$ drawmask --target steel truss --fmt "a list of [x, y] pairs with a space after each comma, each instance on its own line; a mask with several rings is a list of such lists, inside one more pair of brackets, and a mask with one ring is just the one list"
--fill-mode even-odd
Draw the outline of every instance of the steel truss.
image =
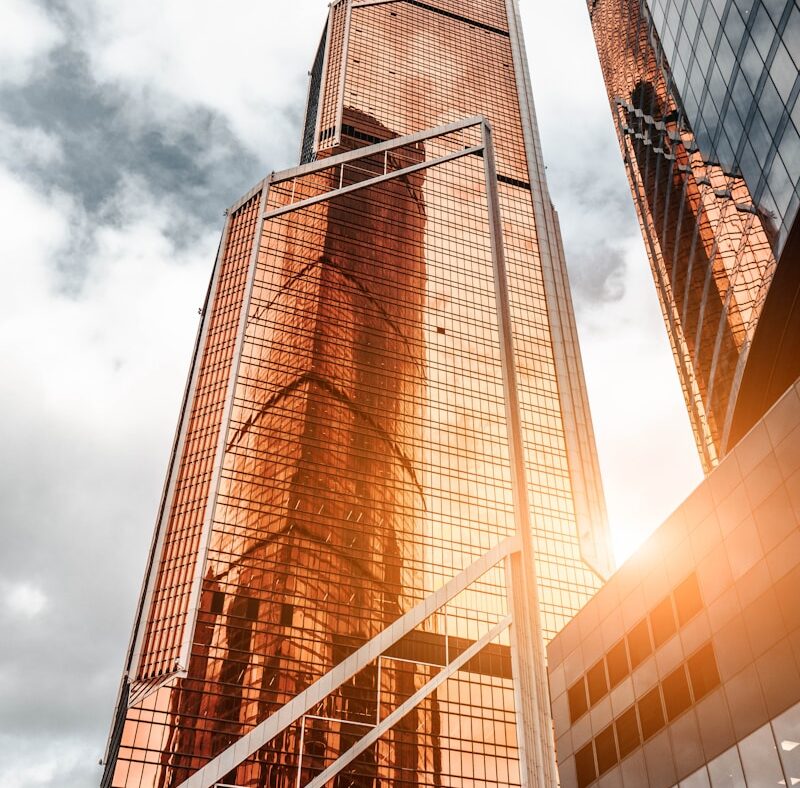
[[[221, 780], [289, 727], [301, 722], [301, 736], [312, 709], [373, 662], [379, 662], [384, 653], [496, 565], [504, 562], [510, 612], [465, 651], [446, 663], [437, 674], [393, 712], [367, 729], [364, 736], [304, 788], [320, 788], [325, 785], [506, 629], [510, 629], [511, 654], [521, 781], [523, 788], [556, 788], [558, 784], [546, 668], [540, 619], [524, 456], [496, 166], [491, 126], [485, 118], [478, 116], [322, 159], [268, 177], [267, 185], [274, 187], [320, 171], [339, 167], [341, 185], [345, 168], [354, 166], [360, 160], [384, 153], [384, 172], [335, 189], [267, 211], [265, 193], [260, 224], [292, 211], [467, 156], [483, 157], [508, 433], [514, 507], [517, 533], [501, 542], [250, 731], [182, 783], [178, 788], [222, 788]], [[399, 169], [389, 170], [389, 151], [477, 127], [481, 142]]]

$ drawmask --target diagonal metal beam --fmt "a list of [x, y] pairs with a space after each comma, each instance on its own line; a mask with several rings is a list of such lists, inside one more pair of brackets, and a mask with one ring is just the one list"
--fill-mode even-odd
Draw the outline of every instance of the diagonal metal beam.
[[515, 350], [515, 343], [503, 230], [503, 219], [498, 190], [495, 152], [491, 125], [486, 120], [483, 125], [485, 180], [498, 324], [509, 454], [512, 477], [512, 492], [517, 533], [520, 538], [520, 551], [508, 561], [506, 580], [513, 623], [511, 638], [512, 669], [517, 723], [521, 783], [524, 788], [557, 788], [558, 782], [543, 635], [541, 629], [541, 616], [530, 504], [527, 493], [528, 479]]
[[520, 537], [515, 535], [508, 537], [431, 595], [376, 636], [265, 720], [182, 783], [178, 788], [211, 788], [240, 764], [297, 721], [331, 693], [340, 687], [442, 607], [508, 556], [520, 550]]
[[360, 190], [371, 187], [386, 181], [395, 179], [466, 156], [481, 154], [485, 148], [482, 144], [452, 152], [448, 154], [401, 169], [393, 171], [361, 181], [275, 209], [265, 214], [264, 219], [269, 220], [291, 212], [303, 209], [324, 201]]
[[320, 788], [337, 775], [349, 764], [404, 718], [407, 714], [481, 651], [511, 624], [512, 620], [511, 616], [507, 616], [429, 681], [378, 725], [373, 728], [350, 749], [340, 756], [336, 761], [313, 780], [304, 788]]
[[322, 170], [332, 168], [341, 164], [376, 155], [376, 154], [443, 136], [472, 127], [479, 126], [484, 122], [484, 116], [476, 115], [436, 127], [417, 132], [400, 137], [393, 137], [386, 141], [348, 151], [314, 161], [281, 171], [275, 172], [270, 176], [270, 182], [275, 185]]

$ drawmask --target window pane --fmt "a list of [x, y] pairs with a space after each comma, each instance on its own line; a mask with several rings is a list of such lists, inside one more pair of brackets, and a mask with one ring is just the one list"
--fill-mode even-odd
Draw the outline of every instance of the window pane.
[[664, 698], [668, 719], [673, 720], [691, 705], [691, 699], [688, 682], [686, 675], [685, 667], [683, 665], [667, 677], [663, 682], [663, 688]]
[[767, 182], [777, 205], [780, 216], [783, 216], [794, 193], [794, 184], [791, 182], [780, 158], [776, 157], [773, 161], [770, 171], [767, 175]]
[[784, 32], [783, 41], [789, 47], [790, 53], [797, 67], [800, 68], [800, 11], [795, 7], [791, 13]]
[[777, 750], [770, 725], [767, 724], [744, 740], [739, 744], [740, 755], [748, 788], [769, 788], [783, 783], [783, 774], [780, 764]]
[[737, 749], [735, 746], [710, 763], [708, 768], [711, 781], [712, 788], [742, 788], [745, 784]]
[[574, 722], [582, 716], [588, 709], [588, 705], [584, 678], [582, 678], [568, 690], [568, 698], [570, 710], [570, 714], [571, 722]]
[[680, 783], [680, 788], [709, 788], [710, 782], [706, 768], [705, 766]]
[[664, 643], [675, 633], [677, 629], [673, 611], [671, 597], [665, 599], [651, 612], [650, 617], [654, 641], [656, 649]]
[[766, 60], [776, 33], [775, 27], [765, 8], [761, 6], [756, 13], [751, 27], [750, 34], [763, 59]]
[[782, 43], [776, 51], [773, 63], [770, 71], [771, 75], [784, 102], [788, 104], [798, 72], [797, 68], [792, 61], [785, 47]]
[[608, 670], [609, 685], [612, 688], [621, 682], [629, 673], [629, 669], [627, 653], [625, 641], [622, 640], [610, 650], [606, 658]]
[[764, 0], [764, 4], [769, 11], [775, 24], [778, 24], [781, 18], [787, 2], [787, 0]]
[[632, 670], [634, 669], [652, 653], [652, 648], [647, 619], [642, 621], [629, 633], [627, 637]]
[[615, 722], [620, 759], [624, 758], [641, 744], [635, 705], [622, 714]]
[[709, 643], [688, 660], [689, 672], [694, 693], [695, 702], [719, 685], [720, 680], [712, 647]]
[[585, 788], [591, 784], [596, 778], [597, 774], [595, 766], [594, 755], [592, 743], [590, 743], [576, 753], [576, 767], [578, 784], [579, 788]]
[[700, 589], [696, 575], [692, 574], [682, 583], [677, 588], [674, 593], [675, 601], [679, 622], [682, 627], [685, 624], [702, 609], [703, 605]]
[[778, 751], [785, 770], [789, 785], [800, 784], [800, 703], [775, 719], [772, 723], [778, 745]]
[[611, 769], [618, 762], [614, 732], [614, 726], [611, 725], [599, 734], [595, 740], [595, 748], [597, 756], [598, 773], [601, 775]]
[[638, 704], [639, 713], [642, 729], [643, 739], [647, 740], [664, 727], [665, 723], [659, 687], [656, 688], [643, 697]]
[[590, 706], [598, 702], [608, 691], [608, 687], [606, 677], [604, 660], [603, 659], [589, 670], [587, 676]]

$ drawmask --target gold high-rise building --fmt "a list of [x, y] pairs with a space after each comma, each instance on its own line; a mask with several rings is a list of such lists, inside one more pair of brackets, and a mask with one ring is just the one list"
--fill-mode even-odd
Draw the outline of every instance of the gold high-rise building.
[[556, 786], [543, 646], [598, 588], [611, 569], [604, 505], [557, 217], [547, 192], [515, 0], [340, 0], [333, 3], [312, 72], [300, 167], [269, 176], [230, 209], [208, 295], [110, 740], [103, 786], [134, 788], [237, 786]]

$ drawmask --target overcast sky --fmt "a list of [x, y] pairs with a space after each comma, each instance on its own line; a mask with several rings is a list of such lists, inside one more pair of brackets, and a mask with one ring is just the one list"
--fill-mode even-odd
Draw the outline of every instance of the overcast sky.
[[[222, 223], [222, 211], [268, 171], [296, 164], [308, 70], [326, 10], [325, 0], [240, 0], [235, 4], [194, 0], [2, 0], [0, 10], [0, 226], [2, 234], [0, 309], [0, 634], [0, 788], [84, 788], [98, 784], [102, 754], [202, 302]], [[583, 0], [521, 0], [550, 187], [563, 227], [617, 555], [624, 558], [686, 495], [701, 478], [689, 427], [610, 119]]]

